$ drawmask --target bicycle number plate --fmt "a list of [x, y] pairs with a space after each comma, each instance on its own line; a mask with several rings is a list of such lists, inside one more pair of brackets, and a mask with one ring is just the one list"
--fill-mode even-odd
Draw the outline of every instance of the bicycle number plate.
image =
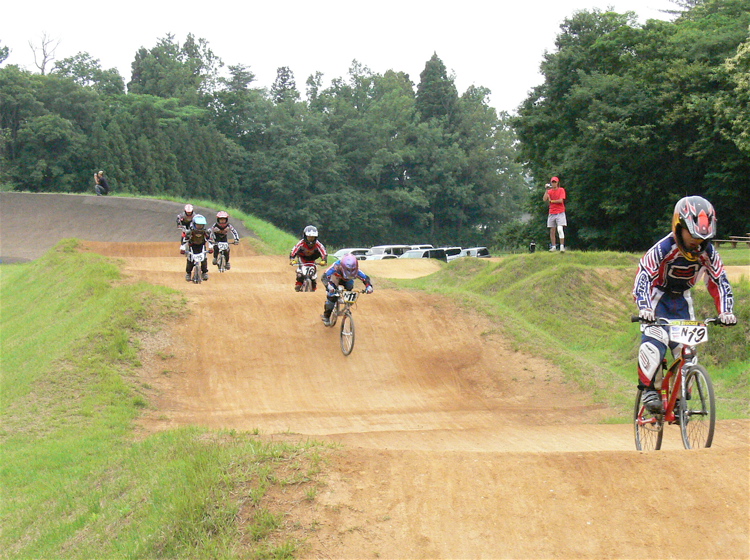
[[358, 297], [358, 292], [350, 291], [345, 291], [342, 295], [343, 300], [347, 303], [355, 303]]
[[672, 325], [670, 328], [670, 340], [677, 343], [692, 346], [708, 341], [708, 331], [706, 325]]
[[200, 253], [191, 253], [192, 257], [192, 261], [195, 263], [199, 263], [203, 261], [205, 256], [205, 255], [204, 251]]
[[228, 251], [229, 247], [229, 243], [227, 242], [218, 242], [217, 244], [219, 252], [224, 252]]

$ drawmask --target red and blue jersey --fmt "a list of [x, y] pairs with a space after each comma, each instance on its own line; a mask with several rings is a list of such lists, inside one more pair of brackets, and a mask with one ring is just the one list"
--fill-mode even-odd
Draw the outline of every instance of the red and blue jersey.
[[683, 294], [691, 289], [705, 273], [707, 289], [714, 300], [718, 313], [733, 313], [733, 293], [724, 266], [718, 253], [712, 244], [708, 243], [705, 251], [694, 261], [689, 260], [682, 255], [672, 233], [657, 242], [641, 259], [634, 284], [633, 297], [639, 309], [655, 309], [655, 304], [661, 297], [661, 293]]
[[327, 252], [323, 244], [316, 240], [313, 246], [309, 246], [304, 238], [295, 245], [290, 254], [290, 259], [297, 257], [303, 262], [312, 262], [318, 259], [325, 261], [327, 260]]
[[[341, 282], [339, 281], [349, 282], [353, 283], [354, 278], [348, 279], [344, 276], [342, 268], [341, 261], [338, 260], [324, 272], [324, 279], [326, 283], [333, 281]], [[363, 271], [358, 269], [355, 278], [359, 278], [366, 286], [371, 286], [371, 280]]]

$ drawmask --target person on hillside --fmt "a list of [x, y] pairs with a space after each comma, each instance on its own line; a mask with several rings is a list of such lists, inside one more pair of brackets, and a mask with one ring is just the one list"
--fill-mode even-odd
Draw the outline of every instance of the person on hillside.
[[[193, 219], [191, 227], [187, 231], [185, 235], [185, 242], [181, 246], [180, 253], [185, 255], [188, 250], [195, 254], [199, 253], [205, 248], [209, 254], [213, 252], [212, 243], [211, 230], [207, 228], [207, 222], [204, 216], [196, 214]], [[208, 262], [205, 258], [201, 264], [202, 280], [208, 280]], [[190, 281], [192, 272], [194, 265], [190, 259], [187, 259], [186, 270], [186, 281]]]
[[[733, 312], [733, 293], [719, 254], [710, 241], [716, 234], [716, 215], [713, 207], [704, 197], [690, 196], [679, 200], [674, 209], [671, 233], [659, 241], [641, 258], [634, 284], [633, 295], [641, 320], [652, 322], [659, 318], [695, 320], [694, 311], [690, 290], [704, 273], [708, 289], [714, 300], [720, 322], [726, 325], [735, 325], [737, 320]], [[665, 327], [643, 324], [638, 361], [638, 386], [642, 391], [642, 402], [647, 410], [654, 415], [662, 412], [662, 402], [654, 383], [655, 374], [666, 353], [667, 334]]]
[[559, 178], [555, 176], [551, 178], [548, 188], [543, 196], [543, 200], [549, 204], [549, 210], [547, 224], [550, 236], [550, 251], [555, 252], [557, 248], [556, 233], [559, 240], [559, 250], [565, 253], [564, 234], [564, 227], [567, 226], [565, 207], [566, 194], [565, 189], [561, 187]]
[[105, 196], [109, 194], [110, 188], [107, 180], [102, 169], [96, 173], [94, 175], [95, 191], [97, 196]]
[[181, 232], [181, 236], [180, 243], [184, 245], [185, 235], [185, 231], [191, 227], [193, 220], [195, 216], [193, 204], [186, 204], [183, 209], [183, 211], [177, 215], [177, 227]]
[[365, 285], [367, 294], [373, 293], [373, 286], [369, 277], [363, 272], [359, 270], [358, 261], [355, 255], [350, 253], [345, 255], [324, 272], [323, 279], [327, 289], [327, 299], [324, 305], [324, 311], [321, 319], [326, 326], [330, 326], [330, 316], [335, 306], [338, 295], [337, 289], [340, 284], [347, 290], [353, 290], [355, 279], [360, 279]]
[[[211, 228], [214, 244], [221, 242], [228, 242], [228, 236], [231, 232], [235, 244], [239, 242], [239, 235], [237, 231], [229, 222], [229, 216], [227, 212], [223, 211], [219, 211], [216, 216], [216, 221]], [[228, 271], [231, 267], [229, 262], [230, 254], [229, 248], [227, 248], [226, 257], [226, 268]], [[217, 256], [218, 251], [215, 251], [212, 263], [213, 265], [217, 265]]]
[[[301, 240], [294, 246], [289, 255], [290, 262], [297, 258], [301, 264], [314, 264], [315, 260], [320, 258], [324, 265], [327, 264], [327, 252], [324, 245], [318, 239], [318, 231], [315, 226], [309, 225], [304, 228], [303, 236]], [[300, 291], [304, 280], [301, 265], [297, 270], [295, 285], [295, 291]], [[314, 292], [317, 286], [317, 282], [314, 278], [312, 281], [312, 288]]]

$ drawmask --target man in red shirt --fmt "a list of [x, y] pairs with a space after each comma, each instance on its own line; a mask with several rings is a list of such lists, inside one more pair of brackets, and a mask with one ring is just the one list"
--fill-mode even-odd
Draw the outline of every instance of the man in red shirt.
[[544, 195], [543, 200], [549, 203], [549, 212], [547, 224], [550, 232], [550, 251], [556, 251], [557, 244], [556, 239], [556, 232], [560, 245], [559, 250], [565, 253], [564, 236], [564, 226], [567, 226], [565, 207], [566, 194], [565, 189], [560, 186], [560, 182], [558, 177], [551, 177], [549, 188]]

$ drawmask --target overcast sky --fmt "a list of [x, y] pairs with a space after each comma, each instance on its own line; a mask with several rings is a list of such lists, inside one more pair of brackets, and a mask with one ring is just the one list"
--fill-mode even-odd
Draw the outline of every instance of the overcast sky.
[[59, 42], [55, 54], [58, 60], [86, 51], [106, 69], [117, 68], [127, 84], [135, 54], [141, 46], [149, 49], [170, 32], [181, 44], [189, 33], [207, 40], [212, 51], [227, 65], [244, 64], [256, 74], [255, 87], [271, 87], [278, 67], [287, 66], [293, 71], [298, 89], [304, 95], [307, 76], [320, 70], [325, 87], [333, 78], [346, 77], [353, 59], [379, 74], [391, 69], [408, 73], [416, 85], [428, 59], [436, 52], [453, 76], [460, 95], [472, 84], [492, 89], [490, 102], [496, 109], [513, 112], [542, 78], [538, 70], [544, 51], [552, 51], [561, 22], [578, 10], [612, 7], [616, 12], [634, 11], [642, 23], [651, 18], [672, 19], [661, 11], [677, 7], [668, 0], [467, 0], [452, 2], [417, 0], [385, 0], [363, 3], [350, 0], [228, 1], [188, 2], [129, 0], [108, 3], [79, 0], [7, 1], [0, 12], [0, 44], [12, 49], [7, 62], [36, 72], [30, 41], [38, 46], [44, 33]]

